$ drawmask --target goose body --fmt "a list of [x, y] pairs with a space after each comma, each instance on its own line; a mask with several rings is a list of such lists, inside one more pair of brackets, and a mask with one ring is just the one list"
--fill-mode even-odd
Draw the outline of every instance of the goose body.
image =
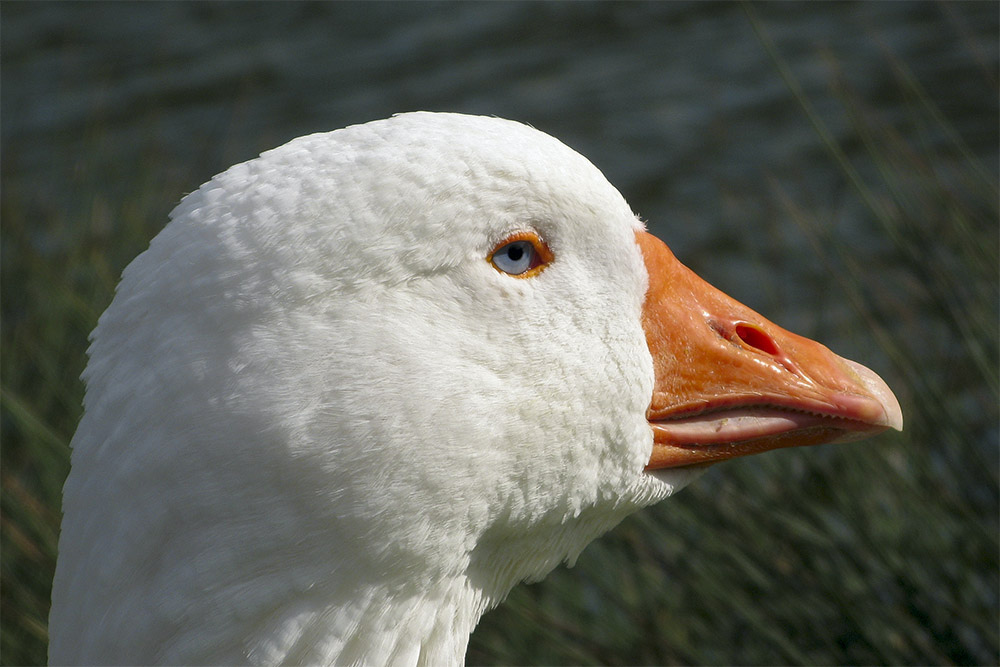
[[777, 447], [852, 439], [902, 424], [895, 398], [874, 373], [778, 328], [695, 278], [646, 232], [621, 196], [587, 160], [550, 136], [512, 121], [452, 114], [414, 113], [300, 138], [218, 175], [176, 206], [169, 224], [125, 270], [117, 294], [92, 334], [84, 415], [73, 440], [50, 622], [50, 661], [55, 664], [459, 664], [477, 619], [519, 582], [539, 579], [630, 513], [679, 491], [713, 461]]

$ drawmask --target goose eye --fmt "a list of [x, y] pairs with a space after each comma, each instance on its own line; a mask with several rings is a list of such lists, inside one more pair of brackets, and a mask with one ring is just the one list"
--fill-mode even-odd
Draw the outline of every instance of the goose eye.
[[535, 233], [520, 233], [506, 239], [495, 248], [488, 259], [497, 270], [515, 277], [523, 278], [533, 276], [542, 270], [552, 260], [553, 256], [547, 247]]
[[500, 248], [493, 256], [493, 264], [502, 271], [514, 275], [520, 275], [532, 268], [535, 258], [535, 249], [529, 241], [522, 240], [509, 243]]

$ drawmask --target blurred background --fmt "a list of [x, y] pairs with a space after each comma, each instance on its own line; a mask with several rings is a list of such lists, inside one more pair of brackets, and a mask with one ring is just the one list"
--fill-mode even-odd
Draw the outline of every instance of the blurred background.
[[470, 664], [998, 664], [998, 227], [998, 5], [990, 2], [798, 3], [39, 3], [6, 2], [0, 7], [2, 312], [0, 370], [2, 524], [0, 659], [4, 664], [42, 663], [68, 444], [80, 416], [87, 335], [109, 302], [122, 268], [158, 233], [178, 199], [221, 170], [298, 136], [418, 109], [460, 111], [519, 119], [560, 138], [592, 160], [676, 254], [703, 277], [769, 318], [877, 370], [898, 393], [907, 430], [860, 443], [786, 451], [721, 464], [676, 497], [635, 515], [586, 550], [574, 569], [561, 568], [539, 584], [518, 587], [503, 606], [485, 616], [469, 647]]

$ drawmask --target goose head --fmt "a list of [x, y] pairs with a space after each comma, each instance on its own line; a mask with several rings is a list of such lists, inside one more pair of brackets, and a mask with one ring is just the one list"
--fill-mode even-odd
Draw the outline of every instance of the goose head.
[[631, 512], [672, 495], [717, 460], [780, 447], [851, 439], [901, 425], [899, 406], [877, 375], [777, 326], [702, 282], [646, 231], [618, 192], [590, 162], [552, 137], [516, 122], [451, 114], [413, 113], [292, 141], [219, 175], [182, 200], [150, 247], [126, 268], [114, 299], [92, 335], [84, 414], [74, 439], [52, 606], [50, 658], [55, 662], [448, 664], [460, 662], [477, 619], [519, 582], [539, 579]]

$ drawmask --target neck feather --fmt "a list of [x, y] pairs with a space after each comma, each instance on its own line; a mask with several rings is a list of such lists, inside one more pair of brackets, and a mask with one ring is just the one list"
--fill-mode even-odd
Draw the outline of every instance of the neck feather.
[[250, 636], [217, 643], [210, 655], [199, 655], [197, 662], [229, 664], [429, 665], [463, 665], [469, 637], [486, 606], [480, 595], [462, 578], [430, 586], [413, 584], [392, 592], [379, 586], [353, 590], [348, 601], [313, 591], [314, 595], [289, 594], [286, 601], [252, 619], [243, 619], [256, 628]]

